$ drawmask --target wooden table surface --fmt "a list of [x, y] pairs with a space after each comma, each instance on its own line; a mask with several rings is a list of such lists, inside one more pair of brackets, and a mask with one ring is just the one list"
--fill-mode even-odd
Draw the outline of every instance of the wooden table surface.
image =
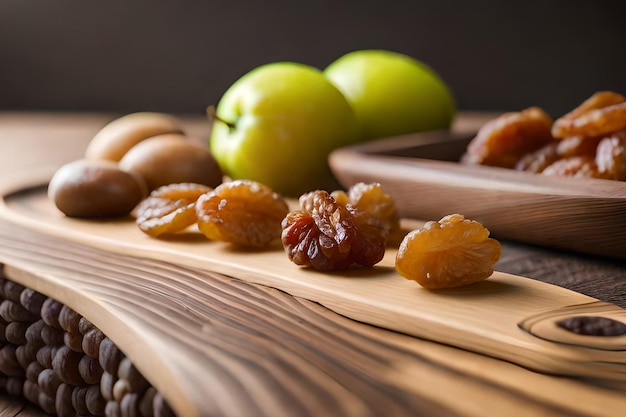
[[[352, 383], [361, 396], [374, 386], [385, 394], [371, 392], [372, 400], [362, 399], [354, 402], [354, 409], [335, 409], [337, 415], [448, 415], [452, 416], [489, 415], [621, 415], [626, 408], [626, 392], [594, 385], [590, 382], [573, 381], [541, 375], [522, 369], [509, 369], [512, 365], [467, 352], [452, 352], [453, 348], [415, 339], [404, 335], [354, 322], [295, 297], [296, 305], [292, 309], [313, 311], [315, 318], [299, 318], [303, 321], [323, 319], [334, 323], [340, 331], [353, 333], [365, 343], [355, 351], [343, 350], [337, 354], [358, 355], [366, 368], [359, 370], [358, 363], [341, 371], [335, 361], [317, 356], [309, 360], [317, 367], [330, 367], [324, 371], [335, 375], [344, 371], [351, 374], [337, 387]], [[76, 113], [32, 113], [0, 112], [0, 181], [9, 181], [29, 171], [48, 166], [54, 167], [82, 156], [87, 143], [96, 131], [117, 115]], [[626, 261], [566, 252], [512, 242], [503, 242], [503, 255], [495, 269], [558, 285], [607, 302], [626, 308]], [[404, 380], [391, 382], [377, 373], [383, 362], [408, 357], [411, 365], [430, 372], [415, 380], [400, 372], [395, 376]], [[41, 413], [29, 406], [20, 411], [20, 402], [0, 396], [0, 415], [33, 416]], [[209, 126], [203, 116], [183, 116], [188, 134], [200, 138], [207, 138]], [[471, 130], [481, 125], [489, 115], [465, 113], [457, 121], [457, 129]], [[368, 356], [365, 352], [381, 339], [386, 340], [385, 357]], [[15, 227], [0, 228], [0, 242], [12, 242]], [[590, 389], [608, 402], [602, 405], [584, 401]], [[503, 370], [519, 379], [505, 382], [497, 373]], [[284, 303], [294, 302], [289, 294], [273, 294]], [[445, 364], [449, 354], [455, 358], [462, 358], [461, 363]], [[334, 411], [330, 402], [320, 409], [327, 413]], [[382, 378], [379, 385], [371, 384], [370, 378]], [[572, 406], [576, 393], [582, 403]], [[485, 370], [485, 376], [476, 372], [482, 365]], [[460, 405], [454, 396], [466, 398]], [[533, 389], [535, 383], [543, 389]], [[359, 407], [370, 408], [364, 412]], [[324, 396], [312, 395], [318, 399]]]

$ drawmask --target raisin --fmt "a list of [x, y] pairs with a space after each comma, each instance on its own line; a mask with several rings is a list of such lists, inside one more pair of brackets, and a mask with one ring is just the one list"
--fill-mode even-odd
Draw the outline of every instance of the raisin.
[[560, 158], [558, 151], [558, 142], [551, 142], [536, 151], [524, 155], [515, 165], [515, 169], [519, 171], [523, 171], [535, 173], [540, 173], [548, 166], [556, 161]]
[[604, 178], [607, 176], [599, 171], [594, 158], [589, 156], [574, 156], [567, 158], [559, 159], [547, 167], [542, 171], [542, 175], [552, 176], [573, 177], [600, 178]]
[[221, 184], [212, 191], [201, 196], [196, 203], [196, 211], [198, 227], [203, 234], [209, 239], [229, 242], [235, 245], [258, 248], [263, 248], [269, 246], [271, 242], [279, 238], [281, 234], [281, 221], [287, 215], [289, 208], [284, 198], [265, 185], [251, 180], [237, 180]]
[[552, 129], [552, 133], [555, 138], [563, 138], [571, 136], [582, 136], [589, 137], [598, 136], [614, 132], [626, 128], [626, 105], [625, 98], [620, 94], [608, 91], [602, 91], [594, 94], [569, 113], [555, 120]]
[[337, 202], [344, 205], [349, 204], [357, 210], [366, 212], [387, 224], [390, 234], [399, 229], [400, 225], [395, 202], [391, 196], [383, 192], [381, 184], [377, 183], [372, 183], [368, 184], [360, 182], [350, 187], [347, 194], [342, 191], [334, 191], [331, 195]]
[[291, 211], [282, 222], [283, 229], [281, 239], [286, 252], [290, 260], [298, 265], [309, 267], [319, 271], [344, 270], [355, 264], [368, 267], [376, 264], [383, 258], [389, 230], [387, 224], [365, 211], [358, 210], [349, 204], [339, 203], [326, 191], [318, 190], [302, 195], [299, 200], [300, 210]]
[[493, 274], [494, 265], [499, 260], [501, 252], [501, 244], [496, 240], [489, 237], [489, 231], [480, 223], [470, 220], [459, 214], [450, 214], [437, 222], [431, 221], [426, 223], [423, 228], [414, 230], [405, 236], [396, 255], [396, 269], [399, 274], [408, 279], [416, 281], [422, 286], [428, 289], [436, 289], [458, 287], [484, 280]]
[[475, 137], [470, 142], [465, 153], [462, 157], [461, 162], [467, 164], [477, 164], [508, 168], [514, 168], [516, 164], [523, 156], [540, 148], [553, 140], [551, 129], [553, 120], [546, 112], [537, 107], [531, 107], [520, 112], [506, 113], [482, 126]]
[[626, 130], [614, 134], [601, 140], [598, 146], [595, 160], [599, 171], [611, 179], [621, 181], [626, 181]]
[[196, 223], [195, 201], [202, 195], [212, 190], [212, 188], [201, 184], [189, 183], [179, 183], [162, 186], [151, 192], [149, 196], [138, 205], [134, 212], [136, 218], [136, 222], [140, 230], [153, 237], [165, 234], [177, 233]]
[[582, 136], [572, 136], [570, 137], [564, 138], [558, 141], [557, 151], [560, 157], [585, 156], [590, 156], [594, 157], [597, 151], [597, 147], [603, 136], [588, 137]]

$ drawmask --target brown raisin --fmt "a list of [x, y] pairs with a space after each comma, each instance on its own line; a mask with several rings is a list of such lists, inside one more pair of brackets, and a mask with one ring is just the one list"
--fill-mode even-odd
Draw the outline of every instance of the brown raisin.
[[429, 289], [436, 289], [458, 287], [481, 281], [492, 275], [495, 263], [499, 260], [501, 252], [501, 244], [496, 240], [489, 237], [489, 231], [480, 223], [470, 220], [459, 214], [453, 214], [444, 217], [437, 222], [431, 221], [426, 223], [423, 228], [414, 230], [405, 236], [396, 255], [396, 269], [399, 274], [408, 279], [416, 281], [422, 286]]
[[355, 264], [366, 266], [373, 266], [383, 258], [389, 229], [385, 223], [365, 211], [358, 210], [350, 205], [340, 204], [326, 191], [318, 190], [302, 195], [299, 200], [300, 209], [289, 213], [283, 221], [282, 242], [290, 260], [298, 265], [305, 266], [321, 271], [344, 270]]
[[195, 202], [202, 195], [212, 190], [212, 188], [204, 185], [191, 183], [181, 183], [162, 186], [151, 192], [148, 198], [142, 201], [135, 210], [136, 222], [140, 230], [149, 235], [155, 237], [164, 234], [176, 233], [181, 231], [192, 225], [196, 222]]
[[251, 180], [237, 180], [221, 184], [212, 191], [200, 197], [196, 204], [196, 211], [198, 227], [203, 234], [209, 239], [229, 242], [238, 246], [261, 248], [267, 247], [271, 242], [279, 238], [281, 234], [281, 221], [287, 215], [289, 208], [284, 198], [265, 185]]
[[470, 142], [461, 160], [462, 163], [487, 165], [508, 168], [514, 168], [518, 161], [526, 154], [534, 151], [551, 142], [553, 138], [551, 133], [552, 119], [546, 112], [537, 107], [531, 107], [520, 112], [514, 112], [506, 113], [482, 126], [475, 137]]

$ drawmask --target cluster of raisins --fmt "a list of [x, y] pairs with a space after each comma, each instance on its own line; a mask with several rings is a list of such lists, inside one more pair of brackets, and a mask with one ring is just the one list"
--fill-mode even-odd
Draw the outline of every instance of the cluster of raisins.
[[[383, 259], [390, 234], [402, 232], [394, 199], [383, 191], [380, 184], [356, 183], [347, 192], [339, 190], [329, 193], [323, 189], [300, 195], [298, 208], [290, 211], [285, 200], [269, 188], [257, 182], [244, 180], [223, 183], [214, 189], [200, 184], [188, 183], [173, 184], [156, 189], [134, 210], [139, 229], [153, 237], [180, 232], [195, 224], [208, 239], [229, 242], [238, 246], [265, 248], [279, 238], [289, 259], [297, 265], [320, 271], [339, 271], [355, 266], [372, 267]], [[420, 284], [425, 288], [434, 289], [466, 285], [489, 277], [500, 255], [500, 243], [489, 237], [489, 231], [479, 223], [465, 219], [462, 215], [454, 214], [445, 217], [438, 222], [429, 222], [421, 229], [416, 229], [404, 236], [396, 257], [396, 268], [399, 274]]]
[[266, 186], [257, 182], [248, 180], [237, 180], [223, 183], [213, 189], [204, 185], [192, 183], [178, 183], [159, 187], [137, 206], [134, 212], [139, 229], [153, 237], [180, 232], [195, 224], [202, 233], [209, 239], [229, 242], [241, 246], [263, 248], [280, 237], [281, 231], [280, 223], [289, 210], [286, 200]]
[[594, 94], [569, 113], [555, 120], [540, 108], [532, 107], [519, 112], [506, 113], [484, 125], [469, 144], [460, 162], [468, 164], [477, 164], [508, 168], [551, 176], [584, 177], [626, 181], [626, 98], [620, 94], [608, 91], [603, 91]]

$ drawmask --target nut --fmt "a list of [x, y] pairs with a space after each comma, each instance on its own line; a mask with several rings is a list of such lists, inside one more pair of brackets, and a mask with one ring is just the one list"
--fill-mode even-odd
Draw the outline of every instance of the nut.
[[102, 366], [103, 370], [110, 374], [117, 376], [118, 371], [120, 362], [124, 355], [119, 349], [109, 338], [105, 337], [100, 343], [99, 356], [100, 365]]
[[71, 162], [61, 167], [53, 176], [48, 187], [48, 195], [60, 211], [70, 217], [91, 218], [103, 218], [122, 217], [129, 214], [132, 210], [147, 194], [146, 186], [142, 178], [133, 173], [119, 169], [116, 163], [109, 161], [87, 160], [83, 159]]
[[84, 335], [82, 339], [82, 349], [84, 353], [88, 356], [92, 358], [99, 358], [99, 353], [100, 345], [105, 336], [99, 329], [93, 328]]
[[52, 360], [52, 367], [56, 373], [64, 383], [77, 386], [82, 386], [86, 384], [79, 372], [79, 361], [84, 356], [72, 350], [66, 346], [62, 346], [56, 352]]
[[33, 314], [40, 314], [43, 303], [47, 297], [44, 295], [34, 290], [29, 288], [25, 288], [20, 294], [20, 304], [26, 309]]
[[61, 309], [58, 320], [60, 325], [62, 329], [71, 334], [79, 334], [79, 323], [81, 316], [76, 312], [65, 304]]
[[63, 306], [61, 303], [51, 298], [49, 298], [44, 301], [41, 311], [41, 316], [44, 323], [51, 327], [55, 328], [60, 329], [58, 319], [60, 311]]
[[103, 371], [97, 359], [91, 358], [87, 356], [83, 356], [80, 360], [78, 365], [78, 369], [81, 376], [84, 381], [88, 384], [96, 384], [100, 382], [100, 378], [102, 375]]
[[168, 134], [153, 137], [145, 140], [130, 149], [120, 161], [118, 166], [123, 170], [135, 172], [143, 178], [150, 191], [162, 186], [177, 183], [195, 183], [214, 187], [222, 182], [222, 173], [216, 161], [207, 146], [187, 139], [183, 136], [178, 134]]
[[85, 157], [88, 159], [103, 159], [117, 162], [135, 145], [145, 139], [154, 136], [169, 133], [182, 133], [179, 123], [174, 117], [163, 113], [147, 112], [137, 112], [128, 114], [114, 120], [105, 126], [93, 137], [86, 150]]

